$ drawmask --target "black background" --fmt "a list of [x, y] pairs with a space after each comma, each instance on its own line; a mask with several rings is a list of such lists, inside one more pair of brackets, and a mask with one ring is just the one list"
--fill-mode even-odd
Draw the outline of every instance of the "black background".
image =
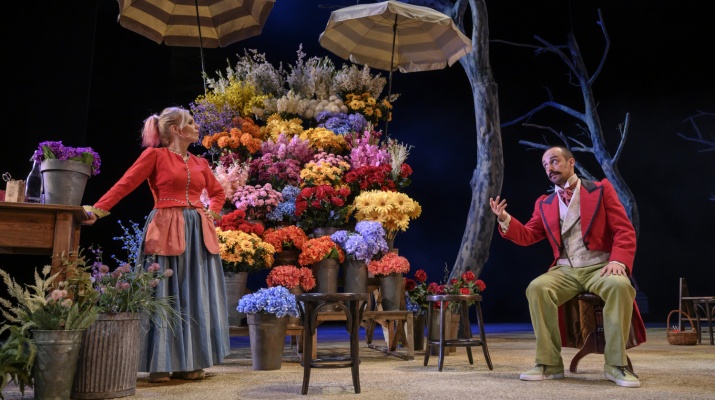
[[[715, 194], [715, 154], [677, 137], [676, 132], [694, 135], [694, 130], [684, 120], [699, 111], [715, 112], [715, 60], [715, 27], [705, 1], [487, 1], [491, 39], [535, 44], [534, 34], [556, 44], [565, 44], [567, 32], [573, 30], [591, 71], [595, 70], [604, 49], [604, 37], [596, 24], [598, 8], [602, 10], [612, 46], [602, 73], [594, 87], [602, 125], [613, 153], [619, 140], [618, 126], [630, 112], [631, 127], [619, 167], [640, 208], [641, 230], [634, 270], [640, 290], [648, 296], [649, 306], [645, 321], [664, 324], [669, 311], [677, 307], [678, 276], [687, 277], [692, 294], [715, 294], [715, 233], [715, 202], [707, 199]], [[28, 160], [40, 141], [61, 140], [68, 146], [92, 146], [102, 157], [101, 173], [89, 180], [83, 203], [91, 204], [107, 191], [140, 154], [139, 135], [143, 119], [169, 105], [187, 105], [203, 92], [199, 49], [161, 46], [118, 25], [118, 4], [111, 0], [82, 2], [23, 2], [2, 13], [3, 62], [2, 90], [6, 124], [0, 170], [23, 180], [32, 166]], [[471, 196], [469, 184], [475, 163], [476, 147], [472, 95], [461, 65], [437, 71], [393, 75], [393, 92], [402, 94], [395, 107], [389, 135], [414, 146], [408, 161], [414, 169], [413, 184], [405, 191], [423, 206], [423, 215], [411, 223], [407, 232], [398, 234], [396, 245], [415, 269], [426, 269], [430, 282], [442, 279], [444, 267], [453, 265], [461, 240]], [[261, 35], [224, 48], [204, 50], [206, 72], [222, 71], [245, 49], [257, 49], [273, 63], [294, 63], [300, 43], [308, 56], [333, 56], [317, 44], [332, 9], [356, 4], [345, 0], [278, 0]], [[494, 77], [499, 87], [501, 122], [512, 120], [547, 99], [547, 86], [559, 102], [581, 109], [579, 88], [569, 84], [566, 67], [553, 55], [536, 55], [528, 49], [493, 42], [490, 55]], [[481, 277], [486, 283], [484, 307], [487, 322], [529, 322], [524, 291], [528, 283], [551, 263], [551, 253], [546, 241], [525, 249], [495, 236]], [[517, 142], [522, 139], [555, 142], [543, 132], [517, 125], [503, 129], [505, 172], [503, 196], [509, 200], [509, 213], [524, 221], [530, 216], [535, 198], [550, 188], [540, 165], [541, 151], [529, 151]], [[116, 220], [142, 222], [152, 205], [148, 187], [144, 185], [113, 209], [110, 217], [82, 230], [81, 247], [99, 243], [109, 254], [124, 255], [113, 237], [122, 233]], [[0, 254], [0, 267], [29, 283], [31, 269], [49, 263], [49, 257]], [[531, 122], [550, 124], [573, 136], [580, 132], [574, 121], [562, 114], [546, 112]], [[715, 132], [715, 117], [702, 117], [700, 127], [711, 141]], [[593, 159], [584, 154], [580, 160], [593, 167], [589, 171], [603, 178]], [[255, 289], [264, 284], [260, 275], [250, 277], [249, 286]], [[337, 67], [345, 62], [334, 56]]]

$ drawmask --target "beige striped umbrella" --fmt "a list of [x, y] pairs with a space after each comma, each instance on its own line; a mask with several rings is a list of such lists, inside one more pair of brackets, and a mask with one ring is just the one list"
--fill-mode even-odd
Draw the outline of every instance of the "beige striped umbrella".
[[164, 43], [170, 46], [200, 47], [202, 71], [204, 73], [203, 48], [225, 47], [238, 41], [259, 35], [276, 0], [119, 0], [119, 14], [118, 21], [121, 26], [146, 37], [159, 44]]
[[321, 46], [342, 58], [355, 63], [390, 72], [390, 84], [393, 71], [410, 72], [443, 69], [471, 51], [471, 41], [459, 29], [450, 17], [431, 8], [412, 5], [391, 0], [383, 2], [346, 7], [332, 12], [325, 31], [320, 35], [319, 42]]

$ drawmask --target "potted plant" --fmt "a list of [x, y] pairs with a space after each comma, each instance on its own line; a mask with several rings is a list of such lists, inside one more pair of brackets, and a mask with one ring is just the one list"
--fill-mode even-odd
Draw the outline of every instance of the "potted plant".
[[[17, 354], [15, 359], [17, 364], [26, 365], [31, 364], [33, 386], [36, 398], [49, 398], [54, 395], [63, 398], [69, 398], [78, 358], [83, 331], [95, 321], [99, 311], [96, 303], [99, 293], [93, 288], [88, 269], [83, 263], [83, 257], [63, 258], [63, 268], [64, 280], [59, 281], [60, 272], [50, 276], [51, 265], [44, 265], [41, 276], [36, 270], [34, 276], [34, 285], [19, 285], [5, 270], [0, 270], [0, 274], [7, 288], [8, 294], [15, 300], [14, 304], [6, 299], [0, 299], [0, 309], [7, 322], [0, 330], [0, 334], [7, 330], [21, 343], [28, 343], [27, 339], [20, 340], [16, 335], [21, 334], [31, 341], [28, 352], [23, 351]], [[27, 376], [22, 372], [13, 376], [23, 381], [18, 382], [22, 389], [27, 383]], [[28, 355], [27, 361], [21, 359]], [[33, 352], [36, 356], [32, 361]]]
[[290, 291], [281, 285], [268, 288], [262, 288], [255, 292], [243, 296], [238, 303], [237, 311], [247, 314], [252, 361], [253, 370], [271, 370], [280, 369], [282, 360], [288, 316], [297, 317], [299, 314], [295, 297]]
[[40, 163], [43, 182], [44, 202], [51, 204], [80, 205], [87, 180], [91, 175], [97, 175], [100, 171], [101, 160], [98, 154], [90, 147], [74, 147], [64, 146], [61, 141], [46, 141], [40, 143], [32, 158], [33, 161]]
[[342, 248], [345, 252], [346, 258], [343, 263], [344, 291], [348, 293], [367, 293], [367, 264], [376, 256], [387, 251], [388, 249], [384, 230], [379, 222], [365, 220], [357, 223], [354, 231], [340, 230], [330, 236], [332, 240]]
[[421, 207], [418, 202], [412, 199], [406, 194], [399, 192], [375, 190], [368, 190], [360, 193], [353, 202], [351, 208], [351, 213], [354, 212], [354, 216], [357, 221], [368, 220], [373, 220], [381, 223], [386, 233], [386, 239], [388, 242], [388, 247], [393, 247], [395, 237], [398, 231], [406, 231], [410, 220], [417, 218], [421, 213]]
[[305, 232], [300, 228], [294, 225], [290, 225], [284, 227], [272, 228], [265, 231], [263, 237], [264, 241], [273, 245], [276, 252], [274, 255], [276, 265], [298, 265], [298, 258], [303, 247], [308, 238]]
[[[270, 268], [273, 264], [275, 249], [271, 244], [264, 241], [254, 233], [247, 233], [240, 230], [227, 230], [217, 227], [216, 232], [218, 236], [220, 256], [222, 260], [226, 289], [227, 301], [229, 305], [236, 304], [246, 291], [247, 274]], [[234, 307], [229, 306], [229, 326], [240, 326], [245, 315], [235, 311]]]
[[345, 255], [343, 250], [327, 236], [320, 236], [320, 237], [309, 239], [304, 245], [298, 261], [301, 266], [310, 266], [316, 279], [316, 291], [322, 293], [337, 293], [339, 265], [345, 260]]
[[429, 305], [426, 300], [427, 290], [427, 273], [422, 269], [418, 269], [414, 275], [414, 279], [410, 278], [406, 278], [405, 282], [406, 300], [406, 306], [407, 310], [412, 311], [414, 315], [413, 323], [414, 345], [415, 350], [424, 350], [424, 339], [425, 317]]
[[[160, 265], [148, 259], [145, 265], [135, 265], [115, 259], [120, 265], [113, 270], [103, 262], [101, 247], [90, 249], [97, 259], [92, 265], [92, 277], [95, 287], [100, 294], [98, 300], [99, 318], [84, 332], [77, 370], [74, 379], [71, 396], [77, 399], [113, 398], [133, 395], [136, 390], [136, 373], [139, 364], [140, 344], [140, 317], [143, 312], [157, 322], [174, 321], [178, 313], [173, 307], [173, 297], [157, 298], [154, 294], [154, 289], [160, 281], [173, 275], [173, 269], [161, 270]], [[133, 232], [122, 226], [126, 235], [114, 238], [123, 241], [125, 249], [128, 249], [130, 260], [138, 259], [143, 230], [135, 223], [130, 220]], [[116, 357], [121, 353], [123, 357]]]
[[379, 278], [380, 287], [382, 299], [382, 305], [384, 310], [399, 310], [401, 300], [404, 295], [403, 289], [403, 274], [409, 272], [410, 268], [409, 260], [393, 252], [389, 252], [379, 259], [371, 261], [368, 265], [368, 272]]

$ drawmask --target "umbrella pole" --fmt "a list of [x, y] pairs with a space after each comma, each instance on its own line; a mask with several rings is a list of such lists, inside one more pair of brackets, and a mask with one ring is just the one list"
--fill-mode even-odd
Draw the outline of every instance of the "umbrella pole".
[[[396, 13], [395, 20], [393, 26], [393, 38], [392, 45], [391, 60], [388, 81], [388, 94], [387, 99], [389, 103], [391, 100], [391, 94], [392, 78], [394, 62], [394, 57], [396, 38], [397, 26], [398, 16]], [[388, 138], [388, 127], [390, 116], [390, 112], [389, 109], [385, 126], [385, 137]]]
[[204, 94], [207, 94], [206, 82], [204, 62], [203, 48], [202, 43], [201, 27], [199, 15], [198, 0], [195, 0], [196, 15], [199, 41], [200, 55], [202, 74], [202, 81], [204, 89]]

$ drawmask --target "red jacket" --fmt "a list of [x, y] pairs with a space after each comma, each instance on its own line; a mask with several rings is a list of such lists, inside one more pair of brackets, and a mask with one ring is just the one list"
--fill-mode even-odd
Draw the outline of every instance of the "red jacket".
[[[166, 148], [147, 148], [121, 178], [93, 207], [108, 211], [122, 199], [138, 187], [142, 182], [147, 181], [154, 198], [154, 208], [158, 210], [147, 229], [145, 245], [145, 254], [172, 255], [181, 254], [185, 250], [183, 208], [204, 209], [199, 197], [205, 188], [210, 198], [209, 209], [217, 213], [221, 211], [225, 198], [224, 190], [213, 174], [206, 159], [191, 155], [185, 164], [181, 156], [170, 151]], [[204, 242], [210, 253], [218, 254], [218, 243], [214, 226], [202, 211], [201, 213]]]
[[[636, 250], [636, 237], [634, 229], [612, 185], [605, 179], [599, 183], [581, 179], [580, 210], [583, 243], [590, 250], [610, 252], [610, 260], [624, 263], [632, 275], [634, 258]], [[559, 257], [562, 244], [559, 214], [559, 203], [556, 192], [549, 195], [543, 195], [537, 199], [531, 219], [524, 225], [512, 216], [507, 232], [499, 231], [502, 236], [520, 245], [527, 246], [547, 238], [552, 248], [554, 257], [553, 266]], [[635, 335], [635, 345], [645, 341], [645, 328], [635, 301], [631, 328]], [[568, 346], [568, 339], [563, 342]], [[566, 332], [562, 331], [562, 339]]]

